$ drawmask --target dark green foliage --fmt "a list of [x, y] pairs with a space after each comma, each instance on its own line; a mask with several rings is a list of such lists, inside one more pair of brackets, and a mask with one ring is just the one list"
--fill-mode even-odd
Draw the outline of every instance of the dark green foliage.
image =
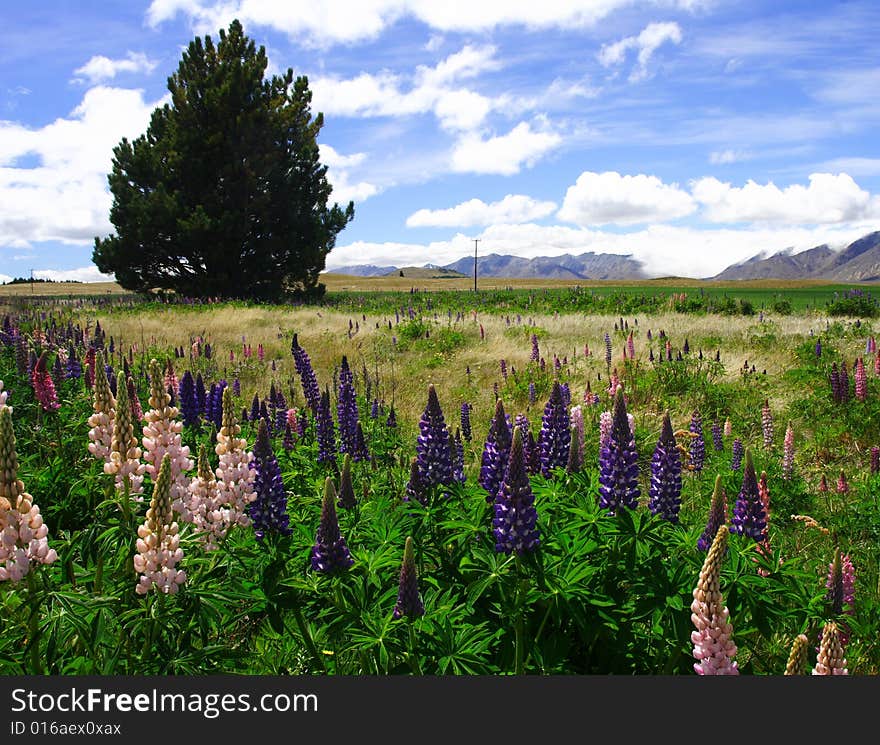
[[116, 148], [109, 182], [114, 198], [110, 218], [117, 232], [106, 238], [96, 238], [93, 260], [101, 271], [114, 274], [122, 287], [139, 292], [169, 290], [185, 296], [275, 300], [290, 292], [315, 293], [318, 278], [337, 235], [354, 216], [354, 205], [327, 207], [332, 190], [320, 161], [317, 137], [323, 125], [323, 114], [310, 115], [311, 94], [306, 77], [293, 78], [293, 71], [264, 80], [267, 60], [263, 46], [258, 51], [235, 20], [215, 46], [210, 36], [192, 40], [168, 86], [172, 101], [153, 112], [147, 132], [132, 142], [124, 138]]

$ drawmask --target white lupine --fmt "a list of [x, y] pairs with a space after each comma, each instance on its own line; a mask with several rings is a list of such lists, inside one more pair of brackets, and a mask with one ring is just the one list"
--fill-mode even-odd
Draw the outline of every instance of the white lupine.
[[128, 481], [128, 494], [132, 496], [139, 502], [143, 502], [143, 482], [146, 466], [140, 461], [142, 452], [135, 437], [130, 406], [126, 384], [122, 380], [118, 386], [117, 408], [114, 424], [109, 461], [104, 464], [105, 473], [115, 475], [115, 487], [118, 492], [123, 492], [126, 487], [126, 477]]
[[238, 436], [241, 430], [236, 421], [232, 391], [227, 387], [223, 393], [222, 427], [218, 433], [215, 451], [219, 457], [219, 465], [216, 471], [218, 495], [221, 504], [229, 509], [228, 519], [230, 527], [236, 524], [244, 526], [249, 525], [250, 521], [245, 511], [247, 506], [257, 497], [254, 488], [255, 471], [248, 466], [253, 459], [253, 453], [246, 450], [246, 441]]

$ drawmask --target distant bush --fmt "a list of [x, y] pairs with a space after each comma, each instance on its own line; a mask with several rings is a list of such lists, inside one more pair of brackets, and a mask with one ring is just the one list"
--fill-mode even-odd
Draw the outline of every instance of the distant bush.
[[852, 288], [842, 295], [835, 293], [835, 299], [828, 305], [827, 312], [832, 316], [876, 317], [880, 314], [877, 299], [872, 296], [870, 292], [866, 292], [858, 288]]

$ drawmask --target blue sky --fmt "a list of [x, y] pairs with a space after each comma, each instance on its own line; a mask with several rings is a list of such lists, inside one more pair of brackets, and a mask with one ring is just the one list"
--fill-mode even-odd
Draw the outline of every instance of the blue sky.
[[338, 201], [355, 200], [355, 219], [339, 236], [327, 268], [366, 263], [403, 265], [444, 264], [478, 250], [527, 256], [607, 252], [634, 255], [652, 275], [709, 276], [760, 251], [801, 250], [824, 243], [837, 247], [880, 227], [880, 55], [876, 43], [880, 6], [875, 2], [754, 2], [750, 0], [480, 0], [324, 0], [320, 3], [291, 0], [43, 0], [4, 6], [5, 34], [0, 56], [0, 277], [100, 278], [90, 259], [94, 236], [112, 233], [106, 180], [115, 143], [145, 133], [151, 110], [165, 101], [167, 77], [176, 71], [181, 52], [196, 35], [214, 37], [236, 17], [250, 37], [267, 49], [271, 73], [290, 68], [309, 77], [314, 109], [326, 115], [319, 142]]

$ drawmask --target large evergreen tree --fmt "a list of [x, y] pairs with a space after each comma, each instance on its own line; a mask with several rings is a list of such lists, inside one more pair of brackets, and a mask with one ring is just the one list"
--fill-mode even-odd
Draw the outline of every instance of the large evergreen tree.
[[236, 19], [215, 46], [210, 36], [194, 39], [183, 54], [177, 72], [167, 80], [172, 102], [154, 110], [147, 132], [132, 142], [124, 138], [116, 148], [109, 183], [114, 199], [110, 217], [117, 233], [103, 239], [96, 237], [93, 260], [101, 271], [114, 274], [122, 287], [137, 291], [168, 289], [185, 295], [276, 299], [291, 291], [313, 291], [337, 235], [354, 216], [354, 204], [327, 206], [332, 190], [319, 159], [317, 136], [323, 125], [323, 114], [310, 115], [311, 94], [306, 76], [294, 79], [292, 70], [264, 80], [267, 63], [264, 46], [257, 50]]

